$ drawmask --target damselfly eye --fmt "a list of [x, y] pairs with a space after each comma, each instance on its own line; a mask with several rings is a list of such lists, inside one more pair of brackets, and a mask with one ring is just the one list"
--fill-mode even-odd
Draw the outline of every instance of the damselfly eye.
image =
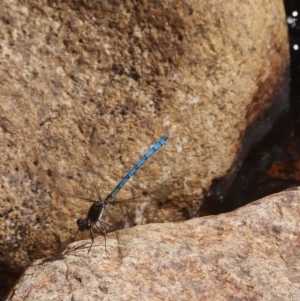
[[87, 229], [87, 221], [83, 219], [78, 219], [76, 223], [77, 223], [78, 229], [80, 231], [85, 231], [83, 230]]

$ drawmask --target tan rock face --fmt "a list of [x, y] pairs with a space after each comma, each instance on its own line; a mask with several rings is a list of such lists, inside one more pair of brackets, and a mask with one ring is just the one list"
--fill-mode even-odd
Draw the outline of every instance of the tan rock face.
[[75, 219], [85, 216], [90, 204], [65, 196], [68, 193], [88, 198], [93, 192], [93, 178], [99, 186], [102, 196], [106, 196], [122, 177], [166, 130], [170, 130], [172, 135], [166, 145], [146, 163], [120, 193], [120, 198], [127, 198], [143, 193], [134, 205], [128, 205], [112, 218], [116, 225], [132, 225], [144, 223], [181, 220], [185, 218], [183, 211], [194, 217], [200, 205], [193, 202], [202, 198], [204, 189], [208, 189], [214, 179], [223, 176], [233, 165], [234, 160], [239, 157], [245, 130], [273, 101], [274, 87], [281, 87], [288, 60], [288, 48], [282, 1], [221, 2], [215, 1], [148, 1], [85, 1], [79, 5], [77, 1], [5, 1], [1, 3], [0, 20], [1, 49], [0, 56], [0, 127], [1, 221], [0, 226], [2, 261], [12, 271], [18, 271], [38, 257], [52, 254], [73, 237], [76, 231]]
[[91, 253], [87, 256], [87, 250], [91, 241], [73, 243], [68, 248], [64, 255], [55, 259], [36, 261], [24, 274], [7, 300], [47, 300], [52, 299], [71, 300], [295, 300], [299, 300], [300, 294], [299, 282], [300, 276], [299, 252], [300, 242], [299, 238], [300, 190], [289, 190], [260, 200], [236, 211], [222, 215], [199, 218], [184, 222], [146, 225], [118, 231], [119, 245], [113, 233], [108, 240], [108, 255], [104, 250], [103, 239], [97, 238]]

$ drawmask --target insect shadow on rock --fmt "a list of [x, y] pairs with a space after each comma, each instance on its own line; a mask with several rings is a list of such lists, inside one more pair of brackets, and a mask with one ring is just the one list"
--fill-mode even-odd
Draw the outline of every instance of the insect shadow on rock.
[[[78, 230], [74, 238], [74, 241], [79, 231], [89, 230], [92, 241], [88, 253], [89, 253], [92, 247], [94, 241], [94, 237], [92, 228], [94, 224], [99, 231], [104, 237], [105, 243], [105, 251], [108, 253], [106, 249], [106, 229], [109, 228], [116, 230], [112, 225], [106, 222], [102, 219], [103, 213], [108, 213], [107, 208], [109, 205], [113, 205], [117, 203], [117, 201], [114, 201], [115, 196], [126, 183], [149, 158], [159, 149], [163, 146], [169, 137], [169, 133], [167, 133], [161, 137], [139, 161], [125, 176], [105, 199], [102, 199], [95, 183], [93, 182], [94, 187], [96, 191], [98, 199], [96, 200], [91, 199], [87, 198], [77, 197], [76, 198], [94, 202], [91, 206], [85, 219], [78, 219], [77, 222]], [[119, 243], [117, 232], [115, 231], [118, 242]]]

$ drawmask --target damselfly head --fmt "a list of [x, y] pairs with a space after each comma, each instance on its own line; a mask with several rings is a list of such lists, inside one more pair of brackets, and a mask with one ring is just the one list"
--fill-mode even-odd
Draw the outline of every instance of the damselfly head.
[[87, 230], [89, 230], [91, 227], [92, 226], [90, 221], [87, 219], [78, 219], [76, 223], [77, 223], [78, 229], [78, 231], [82, 231], [80, 232]]

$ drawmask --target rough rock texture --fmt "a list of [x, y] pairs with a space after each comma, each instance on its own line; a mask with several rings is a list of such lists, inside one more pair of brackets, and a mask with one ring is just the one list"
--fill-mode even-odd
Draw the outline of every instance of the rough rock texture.
[[104, 252], [103, 239], [98, 239], [88, 256], [87, 249], [91, 242], [77, 242], [69, 246], [64, 255], [52, 260], [48, 259], [36, 261], [24, 274], [7, 300], [183, 300], [285, 300], [296, 301], [300, 300], [300, 265], [299, 261], [300, 249], [300, 189], [287, 191], [263, 199], [230, 213], [194, 219], [186, 222], [158, 224], [152, 224], [119, 231], [120, 245], [112, 234], [108, 241], [108, 254]]
[[242, 152], [242, 144], [247, 126], [255, 121], [261, 113], [276, 104], [274, 113], [253, 136], [255, 140], [267, 131], [284, 104], [280, 103], [285, 92], [285, 74], [288, 67], [288, 47], [283, 5], [282, 1], [176, 1], [74, 1], [5, 0], [1, 2], [0, 19], [0, 154], [1, 198], [0, 250], [3, 255], [0, 265], [2, 269], [17, 273], [35, 258], [52, 254], [76, 233], [75, 219], [85, 215], [89, 204], [65, 196], [65, 192], [88, 198], [92, 193], [92, 178], [100, 185], [101, 194], [105, 196], [150, 146], [167, 130], [171, 130], [172, 136], [162, 150], [136, 174], [120, 194], [121, 199], [144, 192], [136, 209], [121, 209], [124, 215], [115, 217], [119, 226], [151, 222], [174, 221], [195, 215], [199, 207], [193, 201], [201, 198], [214, 179], [223, 176], [233, 165]]

